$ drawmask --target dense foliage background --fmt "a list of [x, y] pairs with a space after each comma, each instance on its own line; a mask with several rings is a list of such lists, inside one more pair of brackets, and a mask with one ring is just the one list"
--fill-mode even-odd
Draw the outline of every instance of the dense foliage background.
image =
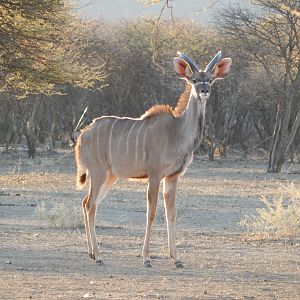
[[112, 114], [138, 117], [153, 104], [166, 103], [174, 106], [180, 94], [184, 89], [184, 83], [174, 75], [172, 60], [178, 50], [186, 53], [203, 67], [218, 50], [222, 50], [223, 57], [230, 56], [233, 61], [232, 73], [225, 80], [215, 83], [212, 96], [209, 100], [206, 117], [206, 133], [202, 151], [208, 152], [211, 160], [216, 154], [226, 156], [231, 148], [242, 156], [258, 152], [269, 156], [268, 172], [279, 172], [285, 160], [299, 151], [300, 137], [300, 60], [299, 1], [254, 1], [257, 8], [255, 14], [248, 10], [238, 7], [220, 11], [216, 17], [215, 26], [201, 26], [194, 23], [175, 19], [169, 22], [153, 19], [143, 19], [113, 23], [99, 21], [85, 22], [72, 15], [67, 3], [48, 1], [39, 2], [26, 0], [26, 4], [7, 0], [0, 3], [0, 77], [0, 143], [6, 146], [6, 152], [13, 146], [27, 141], [30, 156], [34, 157], [37, 145], [45, 145], [52, 151], [58, 142], [67, 141], [84, 109], [88, 106], [88, 123], [93, 117]]

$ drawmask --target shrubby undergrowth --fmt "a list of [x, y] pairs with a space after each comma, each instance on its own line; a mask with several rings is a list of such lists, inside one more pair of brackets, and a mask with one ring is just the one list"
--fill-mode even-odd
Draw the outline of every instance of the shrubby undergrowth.
[[36, 206], [36, 214], [40, 220], [45, 221], [49, 226], [57, 228], [70, 229], [75, 229], [84, 226], [82, 211], [81, 207], [74, 205], [74, 202], [68, 201], [58, 203], [54, 203], [48, 207], [46, 207], [45, 202], [42, 202]]
[[263, 196], [259, 197], [264, 207], [256, 209], [257, 213], [253, 215], [247, 216], [240, 223], [251, 233], [261, 234], [265, 237], [270, 238], [293, 237], [297, 236], [300, 232], [300, 190], [293, 184], [289, 184], [283, 191], [282, 195], [274, 196], [270, 198]]

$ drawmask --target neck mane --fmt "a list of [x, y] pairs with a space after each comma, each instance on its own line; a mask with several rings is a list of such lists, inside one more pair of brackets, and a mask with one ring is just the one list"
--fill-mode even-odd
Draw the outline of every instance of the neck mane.
[[179, 99], [175, 108], [173, 109], [171, 106], [167, 105], [154, 105], [141, 116], [142, 120], [143, 119], [155, 116], [161, 114], [168, 114], [176, 118], [181, 117], [184, 112], [188, 104], [191, 92], [192, 87], [190, 84], [186, 83], [185, 90], [181, 95]]

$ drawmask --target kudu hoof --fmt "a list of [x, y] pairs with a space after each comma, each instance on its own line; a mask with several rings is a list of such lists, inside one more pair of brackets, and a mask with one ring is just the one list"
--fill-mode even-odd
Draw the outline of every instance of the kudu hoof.
[[96, 263], [97, 266], [105, 266], [104, 262], [102, 261], [104, 260], [99, 259], [101, 260], [97, 260]]
[[150, 260], [146, 260], [145, 262], [144, 260], [144, 267], [147, 268], [151, 268], [152, 266]]
[[179, 260], [174, 263], [174, 264], [176, 268], [184, 268], [184, 267], [181, 261]]
[[94, 260], [95, 260], [95, 255], [91, 253], [90, 252], [89, 257]]

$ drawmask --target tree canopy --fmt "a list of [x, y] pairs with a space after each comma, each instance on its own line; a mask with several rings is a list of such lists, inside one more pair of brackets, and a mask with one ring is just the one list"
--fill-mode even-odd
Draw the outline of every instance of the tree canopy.
[[0, 3], [0, 92], [8, 92], [19, 97], [23, 97], [30, 93], [40, 93], [51, 94], [59, 91], [58, 87], [64, 84], [70, 84], [86, 88], [95, 87], [102, 81], [103, 77], [101, 66], [95, 68], [88, 64], [88, 60], [83, 58], [82, 53], [85, 46], [84, 40], [87, 39], [88, 25], [73, 15], [70, 4], [66, 1], [53, 1], [49, 0], [37, 1], [28, 1], [2, 0]]

